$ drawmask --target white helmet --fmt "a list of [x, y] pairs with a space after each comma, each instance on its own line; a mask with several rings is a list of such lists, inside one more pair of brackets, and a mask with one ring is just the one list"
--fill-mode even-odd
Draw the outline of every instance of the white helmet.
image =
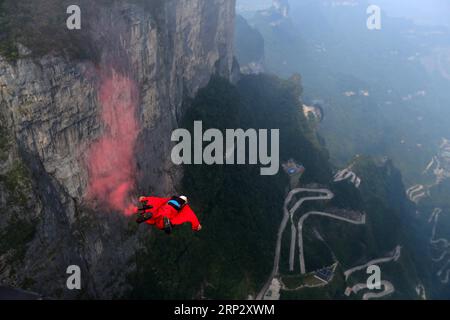
[[185, 203], [188, 203], [188, 198], [186, 196], [182, 195], [181, 194], [180, 199], [181, 199], [185, 201]]

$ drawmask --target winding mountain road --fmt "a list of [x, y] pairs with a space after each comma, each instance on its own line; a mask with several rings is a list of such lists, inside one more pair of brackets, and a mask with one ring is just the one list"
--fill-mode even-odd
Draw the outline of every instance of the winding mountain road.
[[430, 220], [434, 220], [434, 223], [432, 231], [432, 235], [430, 240], [430, 244], [435, 245], [440, 244], [438, 243], [443, 243], [443, 247], [446, 248], [450, 246], [450, 244], [448, 240], [444, 238], [442, 238], [436, 239], [436, 229], [439, 219], [439, 217], [442, 212], [443, 211], [439, 208], [438, 208], [433, 211], [432, 218], [431, 216]]
[[[326, 189], [294, 189], [293, 191], [300, 190], [299, 192], [312, 192], [322, 193], [323, 195], [312, 197], [306, 197], [302, 198], [295, 203], [293, 207], [289, 211], [290, 218], [291, 224], [291, 240], [290, 249], [289, 266], [289, 270], [292, 271], [294, 270], [295, 248], [296, 238], [297, 234], [297, 230], [293, 219], [295, 212], [300, 208], [304, 201], [319, 200], [329, 200], [333, 198], [334, 194], [330, 190]], [[299, 237], [299, 243], [303, 240]], [[312, 191], [311, 190], [316, 190]]]
[[[257, 295], [255, 300], [262, 300], [266, 292], [269, 288], [273, 279], [279, 274], [279, 266], [282, 236], [288, 221], [290, 219], [293, 226], [291, 229], [292, 234], [291, 239], [290, 260], [289, 258], [290, 265], [290, 269], [293, 270], [295, 250], [295, 241], [296, 233], [295, 226], [293, 222], [293, 215], [301, 206], [305, 201], [324, 200], [332, 199], [334, 195], [330, 190], [326, 189], [297, 188], [290, 191], [285, 199], [283, 209], [284, 214], [277, 234], [277, 240], [274, 258], [274, 263], [272, 271], [269, 278]], [[291, 209], [288, 209], [289, 204], [295, 195], [303, 192], [318, 193], [323, 195], [304, 197], [297, 201]]]
[[405, 192], [410, 200], [416, 203], [418, 203], [419, 200], [427, 195], [428, 189], [423, 185], [416, 185], [411, 187]]
[[436, 215], [439, 215], [442, 211], [442, 209], [440, 208], [435, 208], [430, 216], [429, 221], [428, 219], [428, 223], [430, 223], [435, 219]]
[[[291, 237], [289, 263], [289, 270], [294, 271], [295, 247], [298, 228], [298, 236], [299, 240], [298, 245], [299, 249], [300, 269], [301, 274], [305, 274], [306, 271], [305, 264], [303, 242], [303, 223], [309, 216], [314, 215], [324, 216], [330, 218], [354, 224], [365, 224], [366, 220], [365, 214], [363, 214], [359, 220], [354, 220], [334, 214], [316, 211], [312, 211], [305, 214], [300, 218], [296, 228], [293, 219], [296, 212], [302, 205], [306, 201], [331, 200], [335, 195], [328, 189], [324, 188], [320, 189], [302, 188], [297, 188], [290, 191], [286, 197], [284, 202], [283, 211], [284, 214], [278, 230], [276, 247], [274, 257], [274, 262], [272, 271], [268, 279], [256, 297], [256, 300], [262, 300], [275, 279], [279, 274], [279, 264], [280, 258], [282, 237], [289, 220], [291, 221]], [[320, 194], [316, 196], [307, 196], [300, 198], [289, 210], [289, 205], [296, 194], [306, 192]]]
[[400, 258], [401, 254], [401, 246], [398, 245], [394, 250], [391, 256], [371, 260], [365, 264], [354, 267], [344, 272], [345, 277], [346, 281], [350, 275], [355, 272], [360, 270], [365, 269], [371, 265], [386, 263], [392, 261], [396, 261]]
[[338, 171], [334, 177], [334, 182], [336, 182], [343, 181], [348, 179], [354, 184], [356, 188], [360, 188], [359, 187], [361, 183], [361, 179], [352, 171], [348, 168], [346, 169], [345, 169]]
[[[348, 280], [348, 277], [353, 273], [360, 270], [365, 269], [371, 265], [386, 263], [392, 261], [398, 261], [401, 255], [401, 246], [397, 245], [390, 256], [371, 260], [365, 264], [354, 267], [344, 272], [345, 280]], [[381, 298], [387, 295], [391, 294], [395, 292], [395, 288], [390, 281], [381, 281], [381, 285], [384, 286], [384, 291], [380, 292], [369, 292], [364, 294], [362, 298], [364, 300], [374, 299]], [[351, 288], [351, 292], [356, 293], [363, 289], [367, 289], [367, 284], [363, 283], [358, 283]]]
[[[382, 282], [381, 280], [381, 287], [382, 285], [385, 289], [381, 292], [368, 292], [363, 295], [362, 300], [367, 300], [381, 298], [395, 292], [395, 289], [391, 282], [383, 280]], [[367, 284], [363, 283], [359, 283], [352, 287], [352, 292], [357, 293], [362, 290], [367, 288]]]
[[365, 224], [366, 220], [365, 213], [361, 216], [360, 220], [353, 220], [340, 216], [333, 214], [322, 212], [312, 211], [307, 213], [301, 217], [298, 223], [298, 229], [299, 247], [300, 269], [301, 275], [306, 273], [304, 256], [302, 231], [304, 222], [309, 216], [314, 215], [324, 216], [353, 224]]
[[[444, 238], [440, 238], [436, 239], [436, 230], [440, 215], [442, 212], [442, 208], [435, 208], [431, 215], [429, 219], [429, 223], [434, 222], [432, 230], [432, 234], [430, 240], [430, 245], [436, 249], [441, 251], [441, 255], [437, 258], [432, 258], [433, 262], [438, 263], [445, 260], [444, 259], [450, 252], [450, 244], [449, 240]], [[439, 269], [436, 275], [440, 279], [441, 283], [445, 284], [449, 283], [450, 279], [450, 258], [445, 261], [445, 262]]]

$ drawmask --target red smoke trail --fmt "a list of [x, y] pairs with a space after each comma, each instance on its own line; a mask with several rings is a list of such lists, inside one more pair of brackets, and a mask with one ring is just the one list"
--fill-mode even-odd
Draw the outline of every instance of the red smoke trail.
[[101, 77], [101, 83], [98, 96], [101, 107], [100, 115], [104, 126], [104, 131], [100, 139], [91, 145], [87, 153], [87, 165], [89, 176], [89, 182], [87, 192], [87, 199], [95, 199], [108, 209], [121, 211], [125, 214], [131, 214], [128, 198], [134, 187], [135, 175], [134, 149], [138, 131], [138, 125], [136, 117], [136, 111], [138, 100], [138, 91], [135, 82], [127, 77], [114, 72]]

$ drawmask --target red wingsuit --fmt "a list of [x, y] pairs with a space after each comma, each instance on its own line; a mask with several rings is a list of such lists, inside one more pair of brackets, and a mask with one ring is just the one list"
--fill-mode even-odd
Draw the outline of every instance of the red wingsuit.
[[[159, 229], [164, 231], [164, 223], [163, 218], [168, 217], [172, 225], [180, 225], [188, 222], [191, 224], [193, 232], [198, 230], [200, 224], [197, 217], [191, 208], [187, 204], [179, 211], [167, 203], [172, 198], [146, 197], [141, 197], [140, 201], [154, 207], [145, 211], [152, 213], [152, 218], [146, 221], [147, 224], [154, 225]], [[135, 210], [137, 213], [137, 208]]]

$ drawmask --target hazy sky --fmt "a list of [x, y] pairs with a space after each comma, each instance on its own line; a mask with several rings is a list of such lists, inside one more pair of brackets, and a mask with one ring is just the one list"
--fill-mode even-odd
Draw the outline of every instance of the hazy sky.
[[[397, 17], [403, 17], [411, 19], [418, 23], [432, 25], [445, 25], [450, 27], [450, 0], [369, 0], [368, 2], [372, 4], [377, 4], [381, 6], [383, 10], [387, 12], [390, 16]], [[263, 9], [271, 6], [272, 0], [238, 0], [237, 5], [238, 11], [253, 9]], [[289, 0], [292, 5], [297, 4], [303, 0]]]
[[267, 8], [271, 6], [272, 2], [272, 0], [237, 0], [236, 6], [238, 11], [257, 10], [259, 10]]
[[434, 25], [443, 25], [450, 26], [450, 0], [372, 0], [372, 4], [379, 4], [390, 16], [404, 17], [412, 19], [419, 23]]

